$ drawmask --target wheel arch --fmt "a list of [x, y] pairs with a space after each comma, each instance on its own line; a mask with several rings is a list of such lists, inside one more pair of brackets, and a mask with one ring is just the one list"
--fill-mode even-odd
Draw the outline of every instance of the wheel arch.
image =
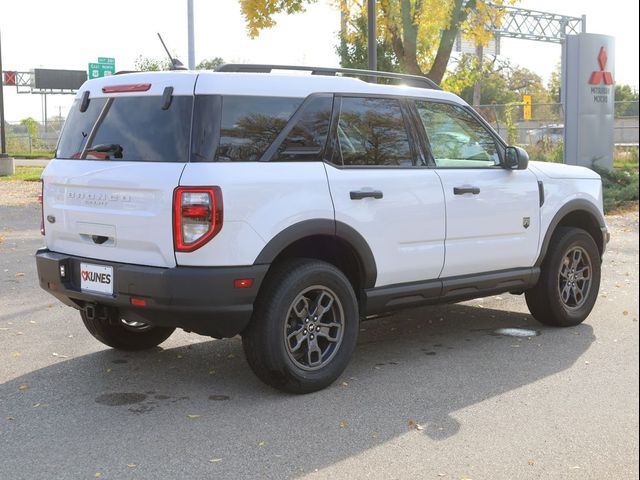
[[369, 245], [362, 235], [349, 225], [329, 219], [315, 219], [300, 222], [286, 228], [271, 239], [256, 258], [253, 264], [272, 264], [283, 258], [300, 256], [327, 261], [342, 269], [354, 286], [354, 289], [362, 290], [374, 287], [377, 276], [377, 269], [374, 256]]
[[605, 234], [606, 230], [606, 224], [603, 216], [599, 209], [592, 203], [584, 199], [575, 199], [567, 203], [560, 208], [551, 221], [543, 239], [540, 253], [536, 261], [535, 266], [541, 266], [547, 252], [551, 239], [557, 228], [563, 226], [580, 228], [586, 231], [592, 237], [598, 248], [601, 258], [603, 254], [606, 246]]

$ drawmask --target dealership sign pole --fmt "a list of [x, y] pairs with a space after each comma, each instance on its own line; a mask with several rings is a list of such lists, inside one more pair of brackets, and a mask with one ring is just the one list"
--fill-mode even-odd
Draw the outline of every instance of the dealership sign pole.
[[565, 112], [565, 153], [564, 164], [613, 169], [614, 132], [614, 98], [615, 94], [614, 71], [615, 42], [613, 37], [604, 35], [582, 33], [567, 36], [564, 47], [565, 73], [562, 86]]

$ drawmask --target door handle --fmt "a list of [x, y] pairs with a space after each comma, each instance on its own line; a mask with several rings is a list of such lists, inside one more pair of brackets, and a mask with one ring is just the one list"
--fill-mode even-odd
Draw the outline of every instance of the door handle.
[[454, 187], [453, 192], [454, 190], [454, 195], [463, 195], [469, 193], [476, 195], [480, 194], [480, 188], [478, 187]]
[[353, 200], [360, 200], [366, 198], [383, 199], [383, 192], [376, 190], [362, 190], [360, 191], [350, 191], [350, 198]]

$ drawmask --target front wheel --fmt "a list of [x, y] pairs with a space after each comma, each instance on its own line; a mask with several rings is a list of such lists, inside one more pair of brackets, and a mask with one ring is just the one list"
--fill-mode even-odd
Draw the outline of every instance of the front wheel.
[[275, 270], [269, 275], [256, 303], [250, 325], [243, 333], [243, 347], [248, 363], [256, 375], [267, 384], [284, 391], [295, 393], [309, 393], [326, 387], [336, 380], [346, 367], [356, 344], [359, 318], [357, 302], [352, 286], [341, 271], [329, 263], [314, 260], [294, 259], [275, 266]]
[[554, 234], [551, 240], [546, 258], [543, 262], [539, 282], [534, 288], [525, 292], [526, 301], [530, 311], [536, 320], [546, 325], [562, 327], [574, 326], [583, 322], [591, 312], [597, 299], [601, 275], [601, 265], [599, 251], [592, 237], [585, 230], [569, 227], [560, 227]]

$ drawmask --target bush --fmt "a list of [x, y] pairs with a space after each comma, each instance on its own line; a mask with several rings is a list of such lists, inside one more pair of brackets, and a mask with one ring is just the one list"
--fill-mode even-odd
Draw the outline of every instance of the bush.
[[594, 165], [592, 169], [602, 176], [603, 187], [604, 207], [605, 213], [611, 213], [618, 209], [629, 205], [630, 203], [637, 202], [639, 198], [639, 178], [638, 171], [620, 170], [608, 170]]
[[556, 163], [562, 163], [564, 160], [564, 147], [563, 142], [553, 142], [545, 139], [534, 145], [524, 145], [523, 147], [527, 152], [532, 161], [540, 161]]

